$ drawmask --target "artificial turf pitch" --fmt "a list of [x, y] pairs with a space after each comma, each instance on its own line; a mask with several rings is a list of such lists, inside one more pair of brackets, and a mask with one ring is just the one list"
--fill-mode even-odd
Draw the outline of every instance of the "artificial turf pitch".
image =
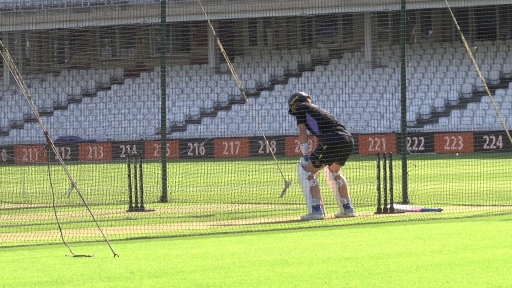
[[72, 258], [64, 245], [50, 245], [8, 248], [0, 249], [1, 287], [346, 287], [511, 287], [512, 281], [509, 276], [512, 266], [511, 226], [512, 215], [446, 220], [375, 224], [256, 233], [232, 234], [129, 241], [113, 241], [113, 247], [120, 256], [114, 258], [104, 243], [74, 244], [75, 253], [95, 254], [93, 258]]

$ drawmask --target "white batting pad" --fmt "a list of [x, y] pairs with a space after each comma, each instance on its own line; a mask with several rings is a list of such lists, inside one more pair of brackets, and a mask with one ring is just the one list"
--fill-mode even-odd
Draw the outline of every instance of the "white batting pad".
[[309, 183], [308, 176], [308, 172], [304, 170], [300, 163], [297, 163], [297, 173], [298, 181], [302, 191], [308, 211], [308, 213], [312, 213], [312, 196], [311, 196]]
[[330, 171], [328, 166], [324, 166], [324, 174], [327, 182], [333, 194], [333, 196], [341, 212], [343, 212], [344, 211], [343, 206], [344, 202], [341, 196], [338, 191], [338, 186], [334, 177], [333, 173]]

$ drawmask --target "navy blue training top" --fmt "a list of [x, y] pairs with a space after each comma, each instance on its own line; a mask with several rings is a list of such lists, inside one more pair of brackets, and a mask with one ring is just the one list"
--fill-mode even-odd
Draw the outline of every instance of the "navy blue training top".
[[295, 107], [296, 107], [296, 111], [295, 115], [297, 120], [297, 124], [305, 124], [308, 131], [313, 135], [317, 137], [321, 140], [323, 135], [329, 133], [335, 133], [339, 134], [350, 135], [345, 126], [343, 125], [335, 118], [328, 112], [317, 106], [311, 103], [306, 102], [302, 103], [297, 103]]

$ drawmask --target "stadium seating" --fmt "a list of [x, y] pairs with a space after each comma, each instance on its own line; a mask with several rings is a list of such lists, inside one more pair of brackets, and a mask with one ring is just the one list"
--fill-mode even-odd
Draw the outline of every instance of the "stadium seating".
[[[398, 47], [394, 46], [382, 51], [380, 60], [388, 66], [372, 68], [366, 63], [362, 52], [346, 52], [343, 57], [315, 63], [313, 59], [324, 59], [329, 56], [325, 49], [256, 52], [235, 58], [234, 65], [249, 99], [248, 106], [224, 64], [219, 68], [226, 73], [215, 73], [206, 65], [175, 65], [167, 67], [167, 122], [170, 138], [229, 136], [256, 136], [261, 133], [250, 111], [257, 115], [257, 121], [268, 135], [296, 134], [293, 121], [286, 112], [286, 98], [296, 90], [309, 92], [317, 103], [343, 121], [350, 130], [356, 133], [392, 132], [400, 130], [400, 71], [398, 67]], [[137, 77], [125, 77], [123, 69], [64, 70], [58, 75], [32, 75], [26, 79], [35, 104], [49, 122], [55, 137], [74, 134], [85, 139], [108, 140], [157, 139], [160, 126], [160, 66], [151, 71], [143, 72]], [[490, 102], [478, 73], [464, 50], [453, 46], [441, 47], [430, 44], [412, 44], [407, 51], [407, 89], [408, 103], [407, 124], [417, 130], [431, 131], [499, 129], [499, 119], [494, 112], [494, 106]], [[512, 80], [512, 53], [503, 42], [480, 42], [481, 48], [475, 55], [487, 84], [498, 88], [490, 90], [508, 125], [512, 125], [510, 113], [512, 109], [512, 85], [506, 82]], [[41, 142], [40, 138], [29, 138], [37, 126], [25, 120], [32, 114], [15, 86], [0, 89], [0, 103], [8, 108], [8, 113], [0, 123], [0, 133], [9, 130], [9, 137], [0, 136], [0, 144]], [[440, 117], [423, 126], [422, 121]], [[445, 111], [451, 116], [436, 116]], [[22, 129], [10, 129], [21, 123]], [[314, 68], [310, 70], [298, 70], [305, 67]]]

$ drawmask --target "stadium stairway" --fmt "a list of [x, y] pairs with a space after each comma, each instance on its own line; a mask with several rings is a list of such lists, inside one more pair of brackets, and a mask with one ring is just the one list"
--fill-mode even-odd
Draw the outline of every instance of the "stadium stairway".
[[[76, 81], [72, 81], [73, 77], [73, 72], [76, 76], [82, 73], [87, 74], [87, 70], [65, 70], [60, 73], [48, 73], [41, 75], [28, 75], [25, 80], [39, 113], [40, 117], [52, 117], [56, 111], [61, 111], [68, 110], [71, 104], [81, 104], [85, 98], [92, 98], [96, 97], [99, 91], [106, 91], [111, 89], [113, 85], [124, 83], [126, 77], [124, 69], [119, 68], [117, 69], [104, 69], [103, 73], [91, 72], [91, 74], [100, 74], [106, 76], [99, 79], [89, 79], [80, 83]], [[26, 106], [24, 101], [22, 101], [21, 114], [19, 118], [9, 118], [17, 115], [9, 114], [0, 128], [0, 136], [8, 137], [11, 130], [20, 130], [25, 129], [26, 124], [37, 123], [37, 119], [30, 109]], [[20, 96], [17, 91], [19, 87], [12, 87], [11, 94]], [[50, 87], [51, 82], [54, 86]]]
[[[297, 66], [297, 70], [293, 71], [289, 70], [285, 71], [284, 75], [277, 75], [269, 80], [271, 81], [266, 85], [257, 84], [255, 88], [248, 88], [244, 87], [244, 93], [248, 99], [254, 98], [255, 99], [260, 97], [262, 91], [274, 91], [276, 85], [284, 85], [288, 84], [291, 78], [298, 78], [302, 77], [303, 73], [307, 71], [314, 71], [317, 66], [327, 66], [332, 58], [331, 58], [329, 54], [310, 58], [312, 63], [301, 63]], [[233, 105], [247, 103], [243, 97], [234, 97], [231, 94], [228, 101], [224, 106], [217, 103], [214, 104], [213, 111], [201, 111], [199, 117], [195, 118], [189, 118], [185, 119], [185, 123], [182, 125], [171, 125], [167, 130], [167, 135], [171, 135], [175, 133], [183, 132], [187, 130], [188, 125], [193, 124], [201, 124], [204, 118], [211, 117], [216, 117], [220, 111], [227, 111], [231, 110]], [[160, 136], [161, 132], [157, 129], [156, 134]], [[215, 73], [226, 73], [218, 71]]]
[[[432, 111], [429, 118], [425, 119], [420, 118], [416, 120], [416, 124], [412, 125], [408, 125], [408, 128], [422, 128], [426, 126], [426, 125], [439, 123], [439, 119], [442, 117], [449, 117], [453, 110], [466, 110], [469, 103], [477, 103], [481, 102], [482, 98], [488, 96], [486, 91], [476, 90], [478, 89], [472, 89], [470, 93], [466, 95], [460, 94], [458, 98], [456, 103], [451, 103], [448, 101], [445, 105], [442, 111]], [[512, 81], [512, 77], [505, 78], [501, 76], [499, 84], [487, 84], [489, 91], [491, 95], [495, 95], [496, 90], [501, 89], [507, 89]]]

